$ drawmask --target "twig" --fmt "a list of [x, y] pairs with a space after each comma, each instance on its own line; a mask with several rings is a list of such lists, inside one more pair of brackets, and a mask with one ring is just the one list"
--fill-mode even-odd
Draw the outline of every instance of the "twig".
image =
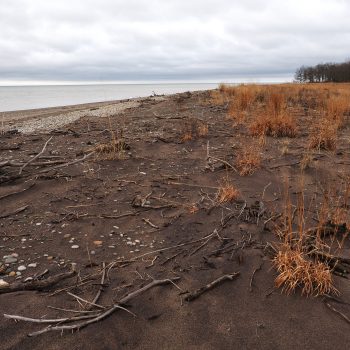
[[73, 297], [78, 300], [86, 303], [92, 306], [93, 306], [97, 307], [101, 309], [105, 309], [105, 307], [101, 305], [91, 302], [90, 302], [85, 299], [70, 292], [67, 292], [67, 294]]
[[143, 218], [141, 219], [153, 228], [158, 229], [159, 229], [159, 227], [152, 223], [149, 219], [145, 218]]
[[87, 308], [87, 310], [90, 310], [97, 302], [98, 301], [101, 294], [103, 290], [103, 286], [105, 281], [106, 273], [106, 266], [105, 262], [103, 262], [102, 267], [102, 274], [101, 281], [98, 292], [97, 293], [95, 297], [91, 303]]
[[1, 215], [0, 214], [0, 219], [6, 218], [10, 216], [15, 215], [22, 212], [28, 208], [30, 206], [26, 205], [24, 206], [19, 208], [12, 212]]
[[350, 323], [350, 319], [344, 314], [336, 309], [328, 303], [325, 303], [326, 306], [331, 310], [339, 315], [348, 323]]
[[19, 194], [24, 192], [32, 188], [35, 184], [34, 182], [33, 184], [31, 184], [28, 188], [18, 191], [7, 194], [0, 197], [0, 200], [4, 199], [13, 195]]
[[174, 278], [172, 279], [154, 280], [145, 286], [129, 294], [125, 297], [120, 300], [105, 311], [98, 314], [98, 316], [83, 322], [77, 323], [73, 325], [49, 326], [37, 332], [34, 332], [28, 335], [31, 336], [35, 336], [51, 331], [59, 331], [70, 330], [72, 331], [80, 329], [89, 325], [90, 324], [95, 323], [104, 319], [109, 316], [117, 310], [120, 309], [127, 310], [119, 305], [127, 304], [127, 302], [136, 297], [150, 289], [156, 286], [168, 284], [174, 281], [180, 278]]
[[38, 158], [44, 153], [48, 143], [52, 140], [53, 136], [49, 138], [44, 145], [42, 149], [36, 156], [32, 158], [20, 168], [19, 173], [20, 176], [24, 168]]
[[55, 276], [48, 277], [47, 279], [43, 280], [37, 280], [30, 282], [24, 283], [20, 282], [16, 282], [9, 285], [8, 287], [0, 289], [0, 294], [9, 293], [19, 291], [25, 291], [38, 290], [40, 291], [48, 288], [51, 287], [64, 280], [72, 277], [76, 275], [76, 271], [72, 269], [72, 271], [55, 275]]
[[210, 290], [227, 280], [231, 281], [241, 273], [237, 272], [235, 273], [229, 274], [222, 276], [206, 285], [197, 290], [185, 297], [186, 301], [190, 302], [196, 299], [201, 296], [205, 292]]
[[255, 274], [257, 271], [261, 270], [262, 267], [264, 262], [263, 262], [258, 266], [260, 267], [255, 268], [252, 274], [250, 281], [250, 292], [254, 291], [253, 290], [253, 281]]
[[69, 162], [55, 166], [39, 171], [40, 175], [42, 173], [50, 172], [49, 171], [58, 169], [81, 162], [91, 157], [95, 152], [90, 152], [82, 157], [82, 158], [74, 160], [74, 161]]

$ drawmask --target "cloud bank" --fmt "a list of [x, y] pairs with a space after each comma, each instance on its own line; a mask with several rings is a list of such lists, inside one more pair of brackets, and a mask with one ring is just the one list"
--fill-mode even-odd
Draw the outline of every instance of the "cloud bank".
[[342, 0], [296, 0], [292, 1], [270, 0], [247, 0], [243, 1], [229, 0], [203, 1], [195, 0], [145, 0], [62, 0], [58, 1], [36, 0], [2, 0], [0, 11], [0, 81], [145, 81], [176, 80], [225, 81], [241, 79], [258, 79], [262, 77], [291, 77], [299, 65], [333, 61], [342, 61], [350, 56], [348, 45], [350, 41], [350, 1]]

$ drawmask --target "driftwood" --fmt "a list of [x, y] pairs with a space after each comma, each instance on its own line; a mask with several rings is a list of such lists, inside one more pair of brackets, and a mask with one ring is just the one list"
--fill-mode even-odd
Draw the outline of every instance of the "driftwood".
[[20, 291], [31, 291], [35, 290], [39, 291], [44, 290], [53, 286], [64, 280], [72, 277], [76, 275], [76, 271], [72, 269], [72, 271], [55, 275], [47, 278], [48, 279], [42, 280], [35, 280], [27, 283], [17, 282], [10, 284], [8, 287], [0, 289], [0, 294], [15, 292]]
[[185, 297], [185, 301], [191, 302], [199, 297], [204, 293], [210, 290], [226, 281], [230, 280], [231, 281], [235, 278], [240, 275], [239, 271], [234, 273], [225, 275], [220, 277], [197, 290], [191, 293]]
[[[130, 313], [130, 312], [121, 305], [127, 304], [131, 300], [147, 291], [152, 288], [156, 286], [164, 285], [169, 284], [174, 284], [174, 282], [180, 278], [176, 278], [170, 279], [154, 280], [148, 284], [141, 288], [129, 294], [112, 305], [104, 310], [98, 312], [93, 314], [86, 315], [68, 318], [54, 319], [49, 320], [28, 318], [22, 316], [5, 314], [4, 317], [18, 321], [20, 320], [29, 322], [38, 323], [56, 323], [56, 325], [51, 325], [39, 331], [31, 333], [27, 336], [35, 336], [52, 331], [60, 331], [69, 330], [71, 331], [78, 330], [89, 325], [100, 321], [104, 319], [109, 316], [117, 310], [121, 309]], [[68, 325], [57, 325], [57, 323], [63, 323], [75, 321], [83, 319], [87, 319], [87, 321], [79, 322], [74, 324]]]
[[17, 214], [22, 212], [28, 208], [28, 205], [26, 205], [24, 206], [19, 208], [14, 211], [1, 215], [0, 214], [0, 219], [6, 218]]

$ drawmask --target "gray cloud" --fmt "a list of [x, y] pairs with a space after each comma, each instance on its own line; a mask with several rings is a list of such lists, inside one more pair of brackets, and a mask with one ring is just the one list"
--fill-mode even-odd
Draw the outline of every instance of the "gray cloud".
[[348, 46], [350, 39], [350, 22], [347, 17], [350, 12], [350, 2], [345, 0], [296, 0], [292, 1], [268, 0], [219, 0], [213, 1], [185, 0], [68, 0], [53, 1], [41, 0], [2, 0], [0, 11], [0, 81], [23, 80], [79, 80], [185, 80], [233, 80], [241, 78], [292, 76], [296, 68], [302, 64], [314, 64], [327, 61], [341, 61], [349, 57]]

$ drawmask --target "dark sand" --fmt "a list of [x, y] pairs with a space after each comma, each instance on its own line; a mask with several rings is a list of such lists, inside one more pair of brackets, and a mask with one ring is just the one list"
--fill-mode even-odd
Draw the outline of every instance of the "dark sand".
[[[264, 228], [263, 221], [283, 208], [284, 178], [289, 177], [292, 194], [298, 190], [297, 180], [301, 150], [306, 141], [302, 131], [298, 137], [290, 140], [287, 154], [282, 155], [280, 149], [284, 140], [269, 138], [265, 148], [262, 167], [253, 176], [241, 177], [231, 170], [218, 167], [213, 171], [206, 170], [207, 141], [212, 155], [234, 163], [236, 150], [250, 140], [245, 133], [232, 128], [232, 122], [226, 119], [226, 107], [210, 106], [207, 92], [169, 96], [165, 100], [141, 99], [139, 107], [127, 109], [111, 121], [114, 131], [122, 132], [130, 148], [120, 160], [92, 160], [40, 175], [41, 167], [26, 167], [21, 178], [13, 180], [19, 169], [9, 168], [8, 173], [1, 176], [0, 196], [27, 189], [23, 192], [0, 199], [0, 217], [10, 213], [28, 204], [23, 212], [0, 219], [0, 258], [11, 253], [19, 253], [18, 262], [10, 266], [6, 273], [33, 262], [38, 264], [36, 268], [27, 267], [22, 273], [22, 280], [48, 269], [48, 276], [69, 270], [71, 261], [76, 263], [82, 277], [98, 272], [103, 262], [120, 261], [111, 269], [98, 303], [107, 306], [148, 283], [153, 278], [181, 277], [177, 284], [184, 291], [192, 291], [227, 273], [240, 272], [238, 279], [226, 282], [190, 303], [184, 301], [184, 294], [173, 285], [156, 287], [130, 302], [127, 306], [137, 317], [121, 310], [104, 320], [73, 334], [54, 332], [31, 338], [26, 335], [45, 326], [0, 318], [0, 349], [43, 349], [239, 349], [347, 349], [350, 341], [350, 325], [338, 314], [327, 308], [322, 298], [301, 296], [299, 291], [289, 297], [274, 288], [276, 273], [264, 248], [267, 242], [279, 241], [273, 232]], [[77, 159], [97, 144], [110, 141], [109, 119], [85, 117], [57, 131], [41, 134], [5, 134], [0, 136], [0, 160], [26, 161], [39, 152], [49, 137], [53, 137], [47, 148], [44, 161]], [[0, 295], [0, 312], [37, 318], [66, 316], [72, 313], [47, 308], [53, 306], [69, 309], [80, 309], [77, 301], [61, 289], [69, 287], [71, 292], [92, 301], [98, 289], [101, 276], [97, 275], [87, 284], [79, 285], [79, 278], [67, 280], [45, 292], [19, 292]], [[317, 189], [316, 182], [325, 179], [334, 186], [340, 183], [339, 172], [350, 173], [350, 158], [345, 130], [338, 147], [338, 153], [331, 156], [314, 156], [314, 164], [305, 173], [306, 198], [311, 198]], [[230, 213], [236, 214], [220, 233], [222, 241], [215, 237], [197, 251], [201, 243], [153, 254], [130, 264], [122, 262], [141, 254], [201, 238], [221, 227], [223, 217]], [[218, 185], [225, 178], [235, 184], [241, 193], [241, 200], [213, 207]], [[86, 105], [13, 113], [11, 119], [35, 117], [86, 107]], [[209, 134], [184, 143], [180, 139], [188, 128], [203, 122], [209, 123]], [[342, 300], [350, 302], [350, 285], [348, 279], [333, 276]], [[265, 187], [264, 203], [268, 209], [257, 222], [257, 210], [254, 203], [260, 200]], [[350, 317], [350, 305], [327, 301], [335, 308]], [[146, 197], [151, 208], [134, 207], [140, 197]], [[122, 218], [104, 218], [100, 216], [116, 216], [130, 212], [136, 215]], [[349, 255], [349, 241], [343, 254]], [[108, 103], [88, 105], [94, 108]], [[14, 277], [4, 277], [11, 284]], [[136, 244], [129, 246], [127, 237]], [[96, 245], [93, 241], [102, 241], [102, 245]], [[159, 228], [152, 227], [144, 218]], [[306, 124], [300, 119], [301, 128]]]

